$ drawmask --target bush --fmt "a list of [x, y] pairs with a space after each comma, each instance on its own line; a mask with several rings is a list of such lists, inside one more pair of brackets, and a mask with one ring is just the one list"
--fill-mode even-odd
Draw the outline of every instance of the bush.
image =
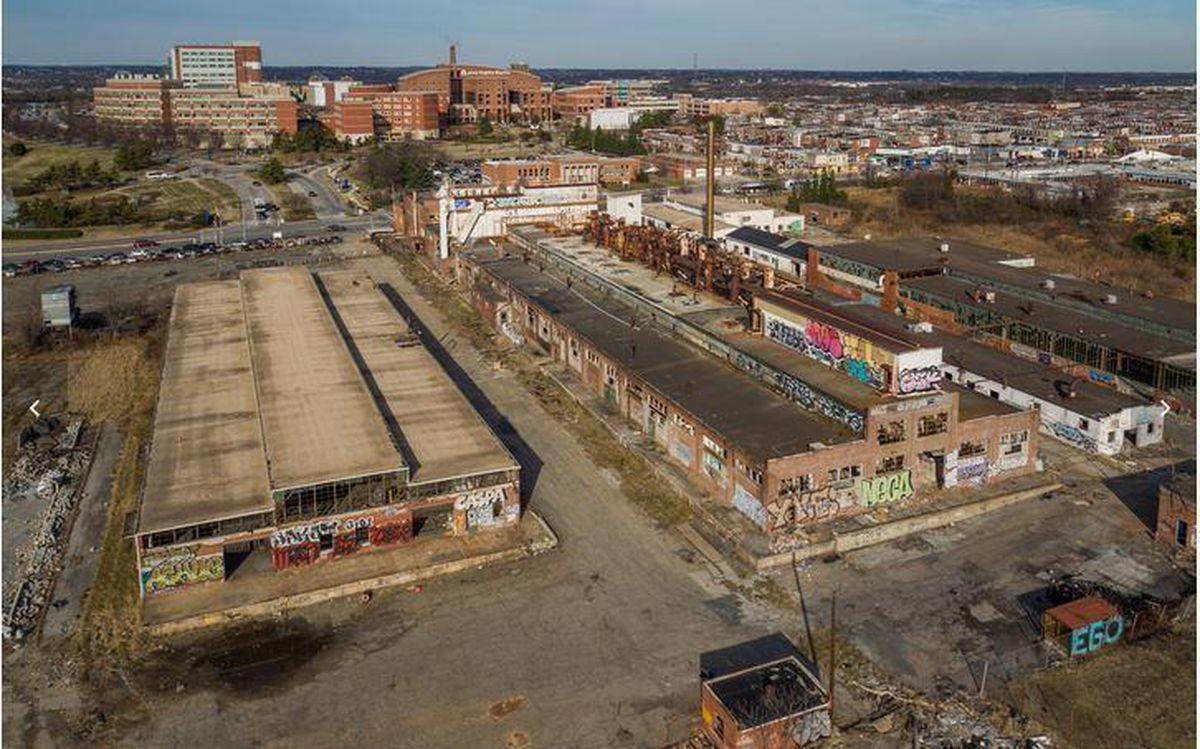
[[22, 142], [17, 141], [11, 144], [8, 150], [10, 155], [16, 157], [20, 157], [24, 155], [28, 152], [28, 147]]
[[282, 163], [276, 157], [270, 157], [257, 171], [257, 176], [264, 182], [268, 184], [278, 184], [286, 181], [286, 173]]
[[2, 240], [47, 239], [71, 239], [81, 237], [83, 233], [80, 229], [19, 229], [3, 228]]

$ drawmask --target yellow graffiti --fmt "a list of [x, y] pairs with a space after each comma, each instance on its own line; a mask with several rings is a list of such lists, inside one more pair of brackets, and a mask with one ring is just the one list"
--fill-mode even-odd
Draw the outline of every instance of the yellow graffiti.
[[197, 556], [194, 547], [189, 547], [176, 554], [167, 557], [142, 570], [142, 584], [145, 592], [150, 593], [185, 585], [224, 579], [223, 554]]

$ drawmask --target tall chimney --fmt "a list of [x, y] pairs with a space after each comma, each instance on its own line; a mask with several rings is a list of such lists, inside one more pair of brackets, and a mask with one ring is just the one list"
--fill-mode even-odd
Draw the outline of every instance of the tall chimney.
[[881, 308], [890, 313], [894, 313], [898, 305], [899, 293], [898, 272], [894, 270], [888, 270], [884, 272], [883, 281], [883, 295], [881, 301]]
[[715, 121], [711, 118], [708, 123], [707, 134], [706, 165], [706, 181], [705, 194], [706, 206], [704, 220], [704, 237], [709, 240], [714, 239], [714, 222], [715, 208], [714, 204], [715, 188]]
[[813, 246], [809, 246], [807, 252], [805, 272], [806, 278], [806, 286], [811, 290], [819, 286], [820, 282], [819, 261], [820, 257], [818, 249]]
[[451, 44], [449, 48], [449, 66], [455, 66], [457, 57], [456, 53], [457, 51], [456, 44]]

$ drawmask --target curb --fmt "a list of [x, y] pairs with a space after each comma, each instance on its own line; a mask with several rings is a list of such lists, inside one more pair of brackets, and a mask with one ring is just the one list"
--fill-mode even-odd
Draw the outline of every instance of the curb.
[[538, 555], [557, 547], [559, 538], [537, 513], [529, 510], [547, 536], [530, 544], [477, 556], [347, 583], [328, 588], [284, 596], [213, 612], [199, 614], [157, 624], [144, 624], [144, 630], [153, 637], [169, 636], [207, 627], [231, 623], [242, 619], [275, 615], [284, 612], [338, 599], [458, 573], [473, 567], [481, 567]]
[[873, 527], [838, 535], [829, 540], [798, 548], [794, 550], [758, 558], [755, 563], [758, 573], [797, 561], [852, 551], [893, 540], [911, 534], [942, 527], [965, 520], [1061, 489], [1063, 485], [1057, 482], [1051, 482], [1040, 486], [987, 498], [975, 502], [886, 523]]

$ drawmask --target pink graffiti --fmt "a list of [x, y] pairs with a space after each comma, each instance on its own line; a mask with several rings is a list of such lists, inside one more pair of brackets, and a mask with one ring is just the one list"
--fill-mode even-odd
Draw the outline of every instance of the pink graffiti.
[[826, 353], [836, 360], [840, 360], [843, 355], [843, 347], [838, 331], [828, 326], [823, 325], [811, 320], [804, 331], [809, 344]]

